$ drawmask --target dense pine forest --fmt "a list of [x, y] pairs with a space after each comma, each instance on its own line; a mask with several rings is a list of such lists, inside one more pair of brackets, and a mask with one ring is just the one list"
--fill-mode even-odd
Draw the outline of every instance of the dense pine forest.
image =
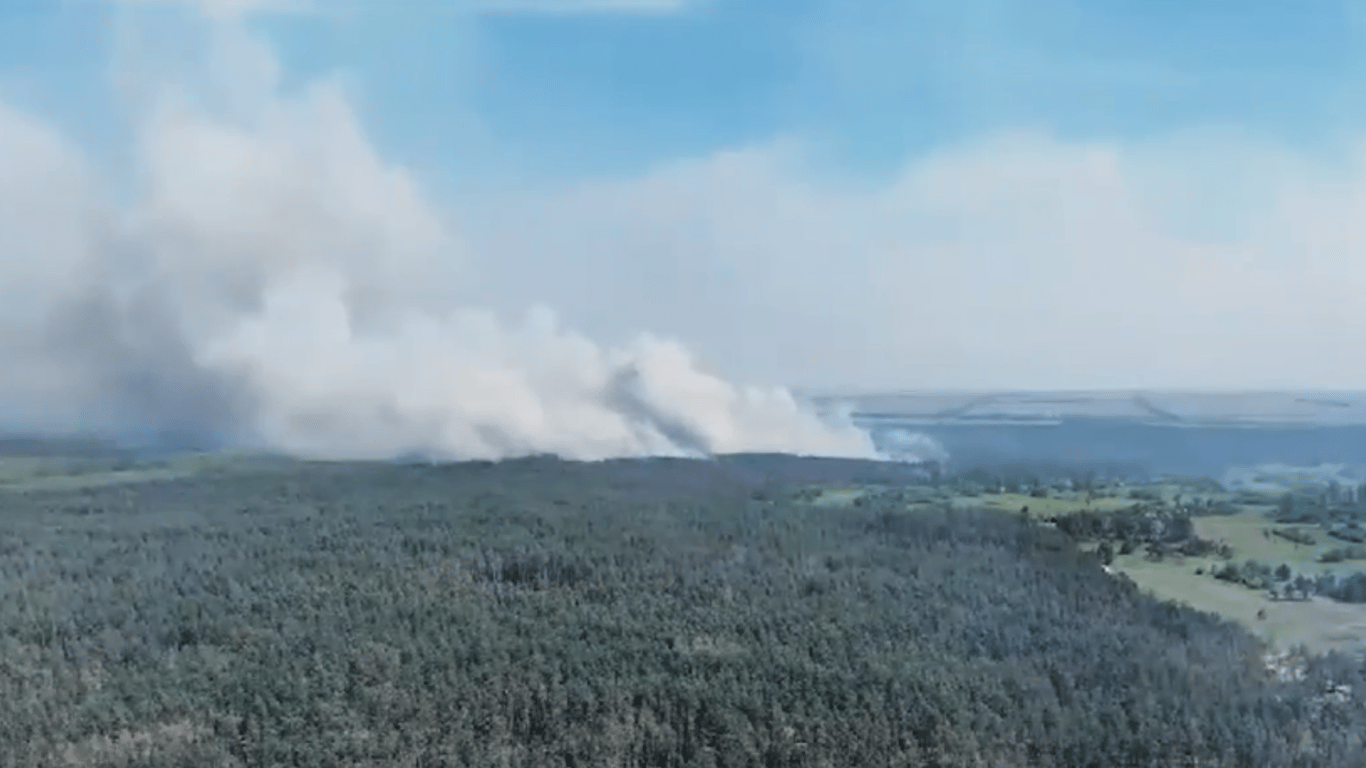
[[547, 458], [449, 465], [262, 462], [117, 483], [36, 486], [0, 493], [0, 766], [1058, 766], [1366, 766], [1366, 687], [1359, 662], [1341, 656], [1308, 660], [1303, 676], [1272, 677], [1255, 638], [1207, 614], [1155, 601], [1077, 548], [1068, 533], [1016, 514], [900, 503], [892, 492], [858, 505], [821, 506], [799, 489], [815, 483], [918, 483], [913, 471], [891, 465], [772, 457], [735, 457], [713, 461], [659, 460], [579, 464]]

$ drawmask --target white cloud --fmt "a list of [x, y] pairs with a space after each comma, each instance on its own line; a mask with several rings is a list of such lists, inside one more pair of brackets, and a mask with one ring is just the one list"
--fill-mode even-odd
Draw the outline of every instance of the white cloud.
[[[872, 188], [822, 181], [802, 167], [800, 150], [791, 146], [759, 147], [664, 167], [640, 179], [586, 185], [569, 193], [496, 203], [479, 238], [501, 271], [501, 293], [510, 300], [534, 296], [557, 303], [571, 320], [601, 335], [642, 323], [690, 341], [723, 369], [748, 378], [823, 386], [1092, 388], [1166, 386], [1351, 388], [1360, 384], [1363, 367], [1354, 351], [1366, 346], [1366, 152], [1331, 167], [1279, 147], [1220, 134], [1179, 136], [1148, 144], [1071, 143], [1036, 133], [971, 142], [908, 161], [890, 184]], [[509, 226], [511, 218], [536, 220], [536, 227]]]

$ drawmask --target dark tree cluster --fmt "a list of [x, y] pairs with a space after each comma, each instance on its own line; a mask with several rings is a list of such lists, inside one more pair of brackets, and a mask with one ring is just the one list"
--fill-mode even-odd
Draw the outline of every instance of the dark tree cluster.
[[1277, 503], [1274, 518], [1277, 522], [1290, 524], [1301, 523], [1329, 526], [1336, 525], [1351, 525], [1366, 519], [1366, 486], [1345, 488], [1333, 483], [1319, 490], [1302, 489], [1283, 494]]
[[1273, 534], [1294, 544], [1312, 546], [1317, 543], [1317, 539], [1310, 533], [1304, 530], [1291, 527], [1293, 528], [1280, 528], [1271, 530]]
[[1013, 462], [996, 464], [989, 466], [975, 466], [952, 473], [947, 484], [959, 491], [1000, 491], [1012, 493], [1029, 493], [1036, 490], [1071, 491], [1109, 491], [1122, 484], [1125, 479], [1137, 479], [1141, 476], [1127, 469], [1116, 467], [1090, 468], [1064, 465], [1048, 462]]
[[1247, 587], [1256, 590], [1266, 590], [1273, 600], [1307, 600], [1310, 596], [1319, 592], [1319, 583], [1302, 574], [1297, 575], [1284, 563], [1275, 568], [1255, 560], [1249, 560], [1240, 565], [1228, 561], [1213, 571], [1212, 575], [1218, 579]]
[[1077, 541], [1099, 541], [1104, 552], [1114, 552], [1114, 542], [1118, 542], [1120, 554], [1129, 554], [1142, 546], [1152, 558], [1160, 558], [1169, 554], [1196, 557], [1215, 555], [1227, 558], [1233, 554], [1231, 548], [1197, 536], [1190, 514], [1178, 508], [1139, 505], [1132, 508], [1107, 512], [1085, 510], [1052, 518], [1048, 521]]
[[1349, 546], [1347, 547], [1341, 547], [1329, 550], [1320, 555], [1319, 562], [1328, 563], [1335, 563], [1347, 561], [1362, 560], [1366, 560], [1366, 546]]
[[[325, 464], [205, 472], [186, 479], [0, 494], [0, 766], [789, 766], [1313, 767], [1366, 765], [1366, 685], [1358, 665], [1338, 657], [1310, 660], [1302, 680], [1268, 676], [1257, 640], [1217, 618], [1146, 597], [1132, 583], [1108, 576], [1062, 532], [1007, 514], [878, 502], [864, 507], [817, 507], [768, 490], [788, 483], [754, 461], [570, 463], [542, 459], [449, 465]], [[803, 482], [822, 471], [817, 463], [782, 465]]]

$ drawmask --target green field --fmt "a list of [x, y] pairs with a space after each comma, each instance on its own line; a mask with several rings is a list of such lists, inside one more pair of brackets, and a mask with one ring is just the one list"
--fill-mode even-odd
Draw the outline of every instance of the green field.
[[1012, 511], [1017, 511], [1027, 506], [1032, 515], [1046, 517], [1070, 514], [1083, 510], [1102, 511], [1112, 511], [1129, 507], [1137, 503], [1135, 499], [1109, 496], [1096, 498], [1088, 503], [1083, 493], [1075, 497], [1039, 498], [1023, 494], [1005, 493], [1007, 494], [988, 494], [977, 497], [969, 497], [971, 501], [991, 508]]
[[[1359, 650], [1366, 646], [1366, 605], [1349, 605], [1318, 597], [1306, 602], [1271, 601], [1263, 592], [1213, 578], [1208, 571], [1214, 558], [1169, 558], [1161, 562], [1150, 562], [1140, 553], [1117, 557], [1111, 568], [1132, 578], [1137, 584], [1157, 596], [1236, 620], [1277, 648], [1287, 649], [1301, 644], [1315, 652]], [[1263, 530], [1297, 527], [1275, 525], [1259, 514], [1248, 512], [1238, 515], [1197, 518], [1194, 523], [1200, 537], [1229, 544], [1234, 550], [1234, 563], [1256, 560], [1274, 566], [1284, 563], [1296, 573], [1312, 576], [1326, 571], [1345, 574], [1364, 569], [1366, 563], [1350, 562], [1324, 564], [1317, 561], [1324, 551], [1345, 545], [1316, 528], [1307, 528], [1319, 541], [1313, 546], [1296, 544], [1277, 536], [1263, 536]], [[1207, 571], [1200, 576], [1194, 571], [1201, 566]], [[1265, 619], [1256, 618], [1260, 610], [1265, 610]]]
[[864, 495], [866, 491], [858, 488], [831, 488], [829, 489], [822, 489], [821, 493], [813, 503], [819, 506], [848, 506], [853, 504], [855, 500]]
[[142, 461], [99, 459], [70, 459], [46, 456], [7, 456], [0, 459], [0, 491], [54, 491], [183, 479], [201, 472], [231, 468], [251, 459], [225, 451], [221, 453], [187, 453], [168, 458]]
[[[1276, 524], [1259, 514], [1245, 512], [1237, 515], [1196, 518], [1194, 522], [1197, 534], [1202, 538], [1229, 544], [1234, 550], [1236, 563], [1254, 560], [1274, 566], [1284, 563], [1297, 573], [1313, 576], [1325, 572], [1348, 574], [1366, 569], [1366, 561], [1347, 561], [1331, 564], [1319, 563], [1320, 556], [1329, 550], [1342, 548], [1350, 544], [1331, 537], [1323, 529], [1313, 526]], [[1318, 541], [1313, 545], [1298, 544], [1275, 535], [1265, 536], [1262, 531], [1299, 529], [1311, 534]]]
[[[1192, 558], [1153, 563], [1137, 553], [1117, 558], [1112, 567], [1116, 572], [1125, 574], [1141, 587], [1158, 597], [1213, 613], [1238, 622], [1278, 649], [1288, 649], [1301, 645], [1314, 652], [1339, 651], [1358, 651], [1366, 646], [1366, 605], [1349, 605], [1318, 597], [1306, 602], [1272, 601], [1262, 592], [1213, 578], [1210, 574], [1196, 575], [1194, 571], [1205, 560]], [[1266, 619], [1256, 618], [1259, 610], [1265, 610]]]
[[[1242, 625], [1278, 649], [1289, 649], [1301, 645], [1314, 652], [1359, 651], [1366, 647], [1366, 605], [1343, 604], [1320, 596], [1304, 602], [1271, 600], [1266, 593], [1212, 577], [1210, 568], [1223, 562], [1216, 557], [1192, 557], [1170, 556], [1159, 562], [1149, 561], [1142, 551], [1116, 557], [1110, 569], [1127, 576], [1155, 596], [1223, 616]], [[1238, 514], [1194, 518], [1198, 537], [1230, 545], [1234, 552], [1232, 562], [1238, 565], [1252, 559], [1272, 567], [1285, 564], [1295, 573], [1313, 577], [1326, 572], [1345, 575], [1366, 570], [1366, 561], [1351, 561], [1329, 564], [1319, 562], [1319, 557], [1328, 550], [1346, 547], [1348, 543], [1329, 537], [1324, 530], [1315, 526], [1277, 524], [1266, 518], [1266, 507], [1246, 507]], [[998, 507], [1011, 510], [1028, 503], [1031, 511], [1051, 515], [1076, 511], [1075, 502], [1002, 495]], [[1318, 541], [1313, 545], [1298, 544], [1268, 532], [1293, 527], [1309, 533]], [[1129, 505], [1132, 500], [1112, 497], [1100, 500], [1112, 509]], [[1042, 507], [1038, 502], [1055, 502]], [[1257, 618], [1264, 609], [1266, 618]]]

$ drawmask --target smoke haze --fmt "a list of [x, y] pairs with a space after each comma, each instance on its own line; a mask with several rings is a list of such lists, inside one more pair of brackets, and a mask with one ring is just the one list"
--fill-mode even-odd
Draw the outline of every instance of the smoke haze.
[[477, 270], [457, 232], [406, 173], [377, 156], [339, 85], [323, 81], [286, 94], [272, 52], [238, 24], [220, 20], [199, 71], [172, 80], [123, 63], [120, 84], [133, 116], [132, 173], [112, 178], [51, 126], [0, 102], [0, 345], [4, 427], [19, 430], [95, 429], [268, 448], [313, 457], [364, 458], [420, 453], [449, 458], [492, 458], [546, 452], [582, 459], [651, 454], [682, 455], [761, 451], [865, 457], [876, 454], [867, 435], [846, 422], [818, 416], [781, 389], [740, 387], [708, 374], [681, 345], [648, 335], [611, 349], [560, 326], [550, 309], [534, 308], [510, 324], [479, 308], [472, 278]]

